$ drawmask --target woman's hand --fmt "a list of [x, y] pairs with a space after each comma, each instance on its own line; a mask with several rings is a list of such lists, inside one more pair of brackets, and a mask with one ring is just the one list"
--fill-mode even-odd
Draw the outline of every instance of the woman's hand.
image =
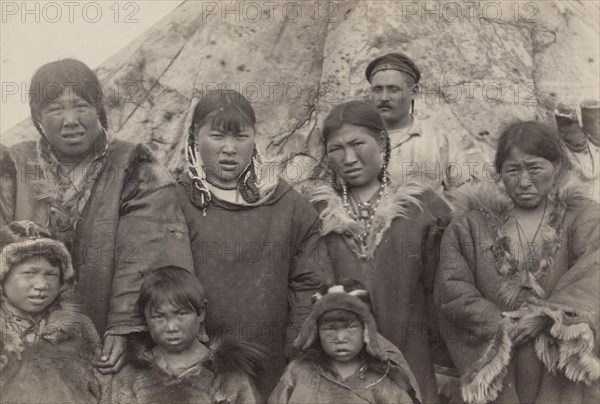
[[102, 374], [108, 374], [117, 373], [125, 364], [125, 354], [127, 339], [126, 335], [107, 335], [105, 337], [101, 352], [94, 362], [94, 364]]
[[517, 346], [525, 342], [533, 339], [550, 327], [552, 320], [544, 314], [538, 313], [533, 313], [525, 307], [522, 307], [517, 310], [503, 313], [504, 317], [512, 320], [508, 333], [514, 345]]

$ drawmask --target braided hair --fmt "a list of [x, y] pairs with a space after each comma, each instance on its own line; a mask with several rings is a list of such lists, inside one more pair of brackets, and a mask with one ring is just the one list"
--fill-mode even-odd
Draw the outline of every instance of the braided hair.
[[[368, 133], [376, 139], [383, 133], [385, 139], [383, 163], [382, 168], [378, 176], [378, 180], [383, 183], [387, 180], [388, 175], [387, 170], [391, 154], [391, 147], [390, 140], [382, 119], [376, 108], [370, 103], [359, 101], [350, 101], [337, 106], [329, 113], [324, 122], [322, 133], [323, 139], [326, 147], [331, 135], [345, 124], [350, 124], [362, 127], [366, 129]], [[333, 186], [336, 191], [341, 194], [342, 190], [336, 171], [330, 166], [333, 178]]]
[[79, 60], [67, 58], [45, 64], [38, 69], [32, 78], [30, 87], [29, 100], [32, 121], [39, 133], [45, 138], [39, 119], [42, 108], [46, 105], [59, 99], [67, 88], [95, 107], [99, 121], [104, 130], [108, 130], [108, 121], [106, 111], [104, 107], [104, 98], [103, 91], [97, 76], [90, 68]]
[[[196, 135], [199, 129], [209, 122], [212, 129], [227, 133], [240, 133], [247, 127], [254, 127], [256, 123], [255, 113], [249, 101], [241, 94], [233, 90], [220, 89], [213, 92], [199, 95], [199, 101], [194, 110], [188, 135], [188, 148], [189, 152], [188, 159], [197, 159], [196, 153], [197, 148]], [[260, 157], [255, 146], [251, 162], [238, 178], [236, 186], [238, 191], [245, 201], [251, 203], [256, 203], [260, 199], [259, 186], [260, 180], [257, 176], [255, 166]], [[204, 181], [197, 180], [203, 175], [197, 171], [202, 169], [188, 160], [189, 176], [195, 180], [195, 186], [209, 197], [205, 198], [206, 204], [211, 197]]]

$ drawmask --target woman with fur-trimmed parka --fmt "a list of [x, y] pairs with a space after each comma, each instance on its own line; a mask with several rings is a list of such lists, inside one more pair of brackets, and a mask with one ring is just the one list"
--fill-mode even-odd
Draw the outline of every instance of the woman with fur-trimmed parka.
[[424, 403], [437, 403], [438, 397], [429, 343], [429, 312], [433, 312], [432, 294], [437, 252], [436, 240], [439, 240], [441, 219], [448, 216], [448, 207], [430, 188], [414, 183], [396, 184], [388, 177], [387, 166], [390, 151], [389, 140], [379, 113], [372, 105], [362, 102], [352, 101], [340, 105], [330, 112], [323, 125], [323, 135], [328, 160], [336, 176], [332, 185], [325, 184], [315, 189], [311, 200], [319, 209], [322, 222], [322, 234], [329, 247], [335, 275], [338, 280], [344, 277], [357, 280], [366, 286], [372, 297], [374, 315], [379, 333], [402, 351], [418, 383]]
[[123, 364], [126, 335], [143, 329], [143, 322], [136, 309], [135, 304], [144, 271], [166, 265], [177, 265], [192, 270], [192, 261], [186, 224], [175, 195], [175, 181], [145, 145], [109, 139], [107, 118], [103, 102], [103, 93], [96, 74], [79, 60], [65, 59], [46, 64], [38, 69], [32, 78], [30, 98], [31, 118], [40, 135], [38, 141], [27, 141], [1, 148], [2, 184], [0, 195], [0, 225], [16, 220], [29, 220], [49, 228], [53, 235], [66, 245], [72, 256], [84, 313], [91, 318], [104, 339], [102, 351], [96, 364], [102, 372], [110, 373], [118, 370]]
[[555, 130], [537, 121], [514, 123], [505, 129], [500, 137], [495, 163], [503, 185], [485, 184], [457, 193], [455, 218], [444, 233], [439, 267], [435, 285], [435, 299], [441, 322], [441, 331], [461, 378], [462, 399], [468, 403], [590, 403], [600, 401], [600, 367], [598, 338], [600, 293], [600, 240], [599, 205], [586, 196], [586, 191], [569, 171], [565, 155]]

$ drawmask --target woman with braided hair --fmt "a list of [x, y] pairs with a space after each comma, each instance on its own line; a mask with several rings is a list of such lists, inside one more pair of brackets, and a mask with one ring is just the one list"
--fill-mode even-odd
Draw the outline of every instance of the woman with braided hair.
[[327, 159], [332, 169], [334, 178], [331, 184], [325, 184], [315, 189], [311, 200], [319, 208], [322, 221], [322, 234], [329, 247], [335, 276], [339, 280], [345, 277], [357, 280], [364, 284], [372, 295], [374, 316], [380, 333], [402, 351], [418, 382], [425, 403], [434, 403], [438, 401], [431, 355], [428, 344], [427, 306], [430, 300], [437, 261], [437, 241], [441, 236], [440, 226], [449, 213], [444, 202], [427, 186], [415, 183], [398, 184], [388, 176], [387, 167], [390, 156], [390, 142], [382, 120], [376, 108], [366, 102], [352, 101], [340, 105], [333, 109], [324, 121], [323, 132]]
[[29, 220], [49, 228], [56, 239], [64, 243], [72, 256], [83, 312], [90, 317], [99, 331], [104, 334], [102, 350], [96, 363], [102, 373], [115, 373], [123, 365], [126, 335], [145, 329], [144, 320], [138, 313], [136, 303], [144, 272], [167, 265], [177, 265], [191, 270], [192, 262], [186, 223], [175, 196], [175, 181], [169, 173], [156, 159], [147, 147], [109, 138], [107, 117], [103, 103], [103, 92], [96, 74], [82, 62], [72, 59], [65, 59], [46, 64], [37, 70], [32, 79], [30, 96], [31, 118], [40, 135], [38, 141], [25, 141], [1, 150], [2, 186], [0, 193], [0, 225], [17, 220]]
[[221, 336], [265, 345], [270, 357], [265, 371], [259, 378], [258, 387], [266, 398], [283, 372], [286, 359], [293, 355], [292, 344], [311, 305], [311, 297], [323, 283], [331, 280], [331, 270], [326, 245], [320, 244], [318, 214], [308, 201], [275, 174], [274, 166], [269, 167], [264, 163], [255, 141], [255, 113], [249, 102], [238, 92], [222, 90], [204, 94], [196, 98], [192, 105], [187, 140], [188, 169], [180, 181], [179, 196], [188, 224], [196, 274], [205, 289], [208, 301], [212, 302], [206, 313], [206, 328], [210, 337]]

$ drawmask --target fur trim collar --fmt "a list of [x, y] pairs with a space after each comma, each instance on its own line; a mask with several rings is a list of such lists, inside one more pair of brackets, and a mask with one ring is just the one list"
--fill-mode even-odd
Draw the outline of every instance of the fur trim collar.
[[[456, 218], [462, 217], [472, 210], [476, 210], [489, 212], [498, 217], [505, 217], [511, 212], [514, 206], [512, 201], [508, 196], [502, 183], [496, 183], [486, 182], [482, 183], [469, 183], [450, 193], [453, 205], [453, 217]], [[548, 197], [550, 201], [561, 203], [570, 208], [576, 207], [586, 203], [590, 200], [589, 192], [586, 191], [586, 185], [573, 174], [568, 174], [559, 179]]]
[[584, 186], [575, 176], [567, 175], [560, 180], [548, 197], [550, 209], [546, 222], [541, 226], [539, 235], [542, 241], [542, 246], [539, 261], [524, 264], [520, 266], [518, 261], [510, 251], [510, 242], [506, 233], [506, 226], [514, 207], [513, 203], [501, 185], [488, 183], [467, 185], [451, 195], [455, 209], [453, 216], [459, 218], [474, 210], [480, 212], [484, 219], [486, 224], [494, 236], [494, 240], [489, 247], [494, 257], [497, 270], [504, 278], [498, 289], [498, 299], [512, 309], [516, 309], [520, 303], [530, 298], [545, 298], [545, 293], [538, 281], [553, 267], [553, 257], [559, 246], [563, 237], [564, 225], [564, 217], [567, 210], [576, 209], [590, 201], [586, 194]]
[[[59, 298], [52, 303], [40, 313], [36, 314], [29, 314], [21, 312], [8, 301], [5, 296], [0, 296], [0, 326], [3, 331], [2, 340], [0, 340], [0, 372], [7, 365], [12, 358], [21, 361], [24, 350], [32, 347], [32, 343], [44, 340], [52, 341], [51, 335], [59, 331], [60, 327], [57, 328], [50, 318], [51, 313], [61, 309]], [[61, 320], [66, 324], [76, 324], [80, 319], [72, 312], [64, 310]], [[70, 335], [68, 340], [80, 340], [79, 336]]]
[[[231, 373], [243, 373], [256, 380], [262, 369], [263, 364], [266, 359], [266, 352], [264, 348], [256, 344], [252, 344], [247, 342], [224, 339], [217, 339], [208, 345], [209, 354], [205, 360], [194, 365], [188, 372], [185, 372], [178, 377], [185, 377], [186, 374], [195, 374], [194, 370], [201, 366], [210, 370], [217, 375]], [[153, 344], [147, 336], [144, 336], [147, 338], [137, 339], [130, 343], [129, 348], [130, 361], [134, 367], [147, 369], [152, 368], [158, 369], [151, 349]]]
[[415, 209], [423, 210], [422, 205], [418, 198], [428, 190], [424, 185], [413, 183], [408, 183], [398, 186], [389, 186], [387, 196], [383, 197], [375, 214], [365, 245], [361, 242], [361, 235], [365, 230], [362, 224], [353, 220], [344, 207], [341, 196], [329, 185], [323, 185], [316, 188], [310, 200], [314, 204], [326, 206], [320, 211], [320, 218], [322, 222], [322, 235], [326, 235], [332, 232], [342, 234], [345, 238], [347, 243], [356, 256], [362, 259], [371, 259], [384, 234], [395, 218], [406, 217]]

